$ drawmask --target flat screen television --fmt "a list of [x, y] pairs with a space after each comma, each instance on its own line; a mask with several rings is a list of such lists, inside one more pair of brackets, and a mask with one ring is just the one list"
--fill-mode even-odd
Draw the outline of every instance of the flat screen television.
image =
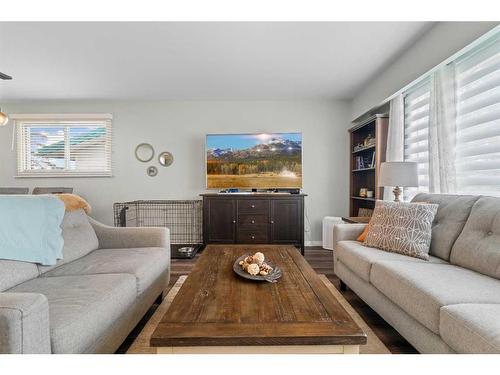
[[225, 189], [229, 188], [252, 189], [297, 188], [302, 188], [302, 133], [261, 133], [259, 134], [210, 134], [206, 136], [206, 171], [207, 189]]

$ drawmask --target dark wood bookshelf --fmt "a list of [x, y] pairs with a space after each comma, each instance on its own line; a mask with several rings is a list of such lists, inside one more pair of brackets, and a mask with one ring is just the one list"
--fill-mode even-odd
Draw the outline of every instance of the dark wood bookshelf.
[[[376, 199], [382, 199], [383, 195], [383, 188], [378, 186], [377, 182], [381, 163], [385, 161], [387, 140], [388, 122], [389, 119], [387, 114], [376, 114], [365, 120], [356, 124], [349, 129], [350, 137], [350, 192], [349, 196], [350, 206], [350, 216], [356, 217], [360, 208], [374, 209]], [[374, 191], [374, 198], [359, 197], [361, 187]], [[355, 146], [362, 143], [369, 135], [376, 140], [374, 143], [354, 150]], [[360, 168], [359, 164], [364, 165]]]

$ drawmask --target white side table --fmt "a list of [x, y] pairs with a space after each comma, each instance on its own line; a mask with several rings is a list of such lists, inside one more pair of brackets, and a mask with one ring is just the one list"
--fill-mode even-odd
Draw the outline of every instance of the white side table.
[[333, 235], [333, 228], [335, 224], [341, 224], [345, 223], [341, 217], [323, 217], [322, 238], [322, 248], [330, 250], [334, 250]]

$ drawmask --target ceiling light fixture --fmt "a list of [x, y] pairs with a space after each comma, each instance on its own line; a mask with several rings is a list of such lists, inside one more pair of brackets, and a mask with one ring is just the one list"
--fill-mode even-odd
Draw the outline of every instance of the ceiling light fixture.
[[0, 79], [5, 80], [12, 80], [12, 77], [8, 75], [1, 72], [0, 73]]
[[0, 126], [6, 126], [9, 120], [9, 116], [8, 118], [7, 114], [3, 113], [0, 107]]
[[[8, 124], [9, 118], [6, 114], [1, 111], [1, 107], [0, 109], [0, 126], [4, 126]], [[0, 73], [0, 79], [5, 80], [12, 80], [12, 77], [8, 75], [1, 72]]]

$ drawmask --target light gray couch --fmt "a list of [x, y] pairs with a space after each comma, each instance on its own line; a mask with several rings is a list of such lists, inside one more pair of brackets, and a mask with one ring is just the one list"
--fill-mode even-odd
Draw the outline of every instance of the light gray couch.
[[155, 301], [163, 292], [168, 284], [170, 275], [170, 253], [169, 234], [167, 228], [116, 228], [103, 225], [88, 217], [83, 210], [66, 212], [62, 225], [64, 241], [63, 259], [54, 266], [42, 266], [32, 263], [0, 260], [0, 353], [112, 353], [117, 349]]
[[364, 228], [362, 224], [337, 224], [334, 229], [334, 239], [337, 245], [334, 254], [334, 267], [336, 275], [413, 345], [420, 353], [500, 353], [500, 198], [478, 196], [419, 194], [412, 201], [438, 203], [439, 207], [433, 225], [429, 262], [364, 246], [355, 240]]

